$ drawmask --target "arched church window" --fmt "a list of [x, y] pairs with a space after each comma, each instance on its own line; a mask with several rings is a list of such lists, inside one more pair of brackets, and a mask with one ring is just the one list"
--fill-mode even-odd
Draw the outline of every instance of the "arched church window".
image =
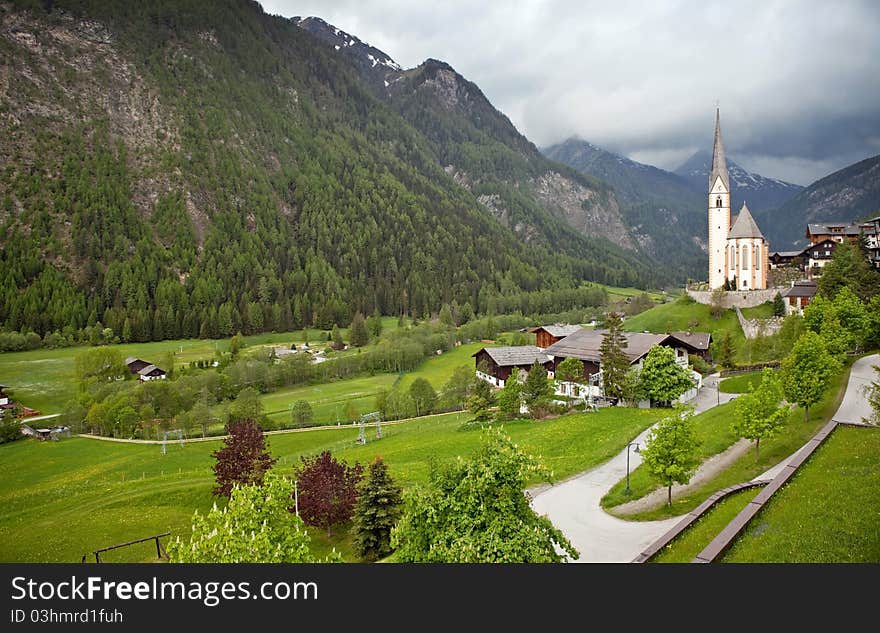
[[742, 250], [742, 269], [749, 269], [749, 245], [743, 245]]
[[755, 256], [754, 269], [758, 272], [761, 268], [761, 251], [760, 246], [755, 246]]
[[717, 208], [721, 208], [722, 206], [722, 200], [720, 196], [718, 196], [716, 200], [716, 206]]

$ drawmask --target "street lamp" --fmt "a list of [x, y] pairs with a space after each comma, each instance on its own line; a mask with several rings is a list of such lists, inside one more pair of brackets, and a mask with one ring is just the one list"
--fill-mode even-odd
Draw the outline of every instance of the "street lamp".
[[639, 444], [638, 442], [632, 442], [627, 445], [627, 466], [626, 481], [626, 485], [625, 494], [631, 494], [630, 481], [630, 449], [634, 446], [633, 452], [640, 453]]

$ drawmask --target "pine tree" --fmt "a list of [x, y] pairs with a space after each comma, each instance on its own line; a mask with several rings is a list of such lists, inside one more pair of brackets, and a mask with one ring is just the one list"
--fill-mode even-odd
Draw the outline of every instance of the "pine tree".
[[786, 312], [786, 308], [784, 300], [781, 293], [777, 292], [773, 300], [773, 315], [779, 317], [785, 316]]
[[331, 333], [330, 332], [331, 347], [336, 350], [342, 350], [345, 345], [342, 336], [341, 331], [338, 325], [334, 324]]
[[604, 392], [607, 397], [618, 399], [623, 396], [627, 373], [630, 367], [630, 361], [624, 350], [629, 346], [622, 332], [622, 320], [619, 314], [612, 312], [606, 316], [605, 325], [607, 331], [604, 335], [599, 349]]
[[366, 480], [362, 484], [354, 512], [354, 539], [355, 549], [359, 556], [368, 560], [376, 560], [384, 557], [391, 553], [390, 538], [391, 532], [401, 516], [402, 508], [402, 491], [389, 474], [387, 466], [378, 455], [369, 467]]
[[351, 344], [355, 347], [361, 347], [365, 345], [369, 342], [369, 337], [362, 312], [357, 312], [354, 317], [351, 323], [349, 333]]

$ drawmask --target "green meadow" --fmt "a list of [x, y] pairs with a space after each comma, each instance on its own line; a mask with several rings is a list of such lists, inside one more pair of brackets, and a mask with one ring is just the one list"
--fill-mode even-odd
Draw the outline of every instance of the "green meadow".
[[[166, 456], [161, 454], [161, 446], [103, 441], [76, 437], [56, 442], [20, 441], [0, 446], [0, 470], [5, 474], [0, 483], [0, 561], [79, 561], [81, 556], [98, 548], [168, 531], [175, 535], [187, 536], [193, 510], [205, 511], [212, 506], [212, 452], [222, 445], [218, 440], [178, 444], [169, 443]], [[278, 459], [277, 467], [290, 474], [302, 456], [328, 450], [345, 461], [367, 463], [379, 455], [388, 463], [392, 474], [406, 489], [427, 480], [431, 461], [441, 462], [470, 454], [481, 442], [481, 430], [461, 428], [467, 414], [452, 413], [383, 426], [383, 439], [377, 439], [374, 427], [367, 429], [368, 444], [356, 445], [357, 429], [353, 427], [274, 434], [269, 437], [270, 452]], [[662, 414], [655, 410], [608, 408], [595, 413], [572, 414], [544, 421], [521, 420], [504, 424], [504, 429], [523, 450], [539, 456], [559, 480], [605, 462]], [[349, 535], [342, 529], [329, 541], [316, 534], [316, 546], [320, 552], [334, 546], [351, 560]], [[149, 560], [155, 556], [150, 544], [108, 555], [107, 560]]]

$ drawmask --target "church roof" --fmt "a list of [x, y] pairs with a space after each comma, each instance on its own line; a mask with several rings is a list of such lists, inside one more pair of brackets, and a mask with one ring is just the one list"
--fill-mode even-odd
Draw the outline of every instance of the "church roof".
[[764, 238], [760, 230], [754, 220], [747, 206], [744, 202], [740, 212], [733, 223], [727, 239], [740, 238]]
[[729, 177], [726, 162], [720, 126], [720, 109], [716, 109], [716, 120], [712, 164], [709, 179], [709, 190], [711, 190], [717, 178], [721, 177], [723, 183], [728, 192], [730, 190]]

